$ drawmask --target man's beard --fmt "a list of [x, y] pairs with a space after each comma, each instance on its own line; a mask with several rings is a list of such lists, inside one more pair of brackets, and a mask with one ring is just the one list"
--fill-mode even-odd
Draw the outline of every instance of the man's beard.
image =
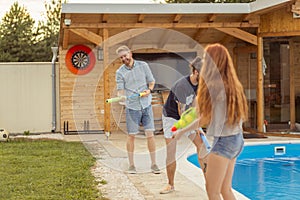
[[121, 61], [123, 61], [123, 64], [128, 65], [130, 64], [131, 60], [130, 58], [126, 58], [126, 59]]

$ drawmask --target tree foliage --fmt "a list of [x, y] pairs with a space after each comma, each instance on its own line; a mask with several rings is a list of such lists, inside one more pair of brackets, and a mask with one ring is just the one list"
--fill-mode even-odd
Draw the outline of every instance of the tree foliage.
[[0, 25], [0, 61], [3, 62], [12, 62], [10, 61], [21, 62], [32, 61], [33, 57], [32, 52], [33, 44], [35, 43], [35, 39], [33, 31], [34, 27], [34, 20], [30, 16], [29, 12], [25, 8], [20, 6], [16, 1], [11, 7], [9, 11], [4, 16]]
[[45, 7], [46, 11], [45, 20], [39, 21], [37, 27], [35, 27], [35, 22], [30, 16], [29, 12], [23, 7], [22, 7], [16, 2], [11, 6], [10, 10], [6, 13], [1, 22], [0, 27], [0, 62], [34, 62], [39, 61], [44, 62], [51, 61], [52, 55], [51, 46], [58, 46], [58, 39], [60, 24], [60, 19], [62, 0], [51, 0], [51, 3], [45, 3]]
[[256, 0], [165, 0], [165, 2], [170, 3], [247, 3], [255, 1]]
[[45, 3], [46, 15], [46, 20], [44, 21], [39, 22], [37, 33], [38, 38], [39, 42], [36, 45], [37, 51], [36, 56], [38, 57], [39, 61], [50, 61], [52, 57], [52, 54], [51, 47], [56, 46], [58, 45], [58, 41], [60, 25], [60, 16], [61, 12], [62, 0], [52, 0], [49, 4]]

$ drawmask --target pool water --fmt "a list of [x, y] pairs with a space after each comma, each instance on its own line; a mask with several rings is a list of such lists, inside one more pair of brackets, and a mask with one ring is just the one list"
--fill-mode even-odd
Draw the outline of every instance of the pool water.
[[[235, 168], [235, 172], [233, 178], [233, 188], [243, 194], [250, 199], [271, 199], [278, 199], [291, 200], [300, 199], [300, 144], [267, 144], [262, 145], [257, 145], [245, 146], [243, 151], [238, 158]], [[193, 155], [188, 158], [188, 160], [199, 167], [197, 159], [197, 155]]]

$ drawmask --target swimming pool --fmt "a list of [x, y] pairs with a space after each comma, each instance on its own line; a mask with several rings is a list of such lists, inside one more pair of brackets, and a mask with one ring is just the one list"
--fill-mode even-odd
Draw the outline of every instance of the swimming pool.
[[[263, 144], [249, 145], [245, 146], [243, 151], [237, 161], [233, 178], [233, 188], [247, 197], [251, 199], [279, 199], [290, 200], [300, 199], [300, 143], [280, 143], [276, 144]], [[196, 154], [187, 157], [189, 161], [199, 167]]]

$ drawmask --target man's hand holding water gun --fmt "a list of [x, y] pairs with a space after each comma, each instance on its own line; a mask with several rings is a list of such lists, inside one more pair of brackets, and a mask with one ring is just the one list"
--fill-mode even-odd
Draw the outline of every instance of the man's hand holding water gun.
[[110, 103], [122, 101], [127, 99], [127, 98], [131, 99], [129, 98], [140, 97], [146, 97], [150, 94], [152, 90], [151, 89], [147, 89], [140, 93], [133, 94], [127, 97], [124, 95], [124, 91], [118, 92], [118, 96], [113, 98], [108, 99], [107, 98], [106, 103]]

